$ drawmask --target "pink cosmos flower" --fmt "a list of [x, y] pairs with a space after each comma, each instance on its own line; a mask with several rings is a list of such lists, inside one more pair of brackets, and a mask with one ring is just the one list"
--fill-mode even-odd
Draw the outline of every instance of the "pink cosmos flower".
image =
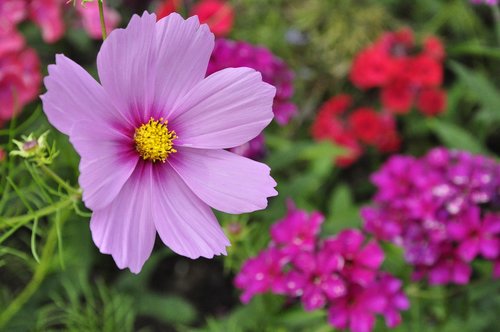
[[141, 17], [134, 15], [126, 28], [114, 30], [104, 42], [98, 55], [97, 62], [100, 84], [74, 62], [62, 55], [56, 55], [56, 64], [48, 67], [49, 76], [45, 78], [47, 93], [42, 96], [44, 110], [50, 122], [59, 130], [67, 135], [81, 157], [79, 182], [83, 190], [83, 202], [93, 213], [90, 223], [93, 240], [103, 254], [111, 254], [119, 268], [128, 268], [137, 274], [151, 253], [157, 232], [164, 243], [176, 253], [192, 258], [226, 254], [226, 246], [230, 246], [210, 207], [229, 213], [243, 213], [265, 208], [269, 197], [277, 194], [268, 166], [224, 150], [243, 144], [258, 135], [273, 118], [272, 107], [275, 88], [263, 82], [260, 73], [248, 68], [227, 68], [204, 78], [215, 38], [206, 25], [201, 25], [195, 16], [186, 20], [174, 13], [156, 23], [156, 16], [145, 12]]

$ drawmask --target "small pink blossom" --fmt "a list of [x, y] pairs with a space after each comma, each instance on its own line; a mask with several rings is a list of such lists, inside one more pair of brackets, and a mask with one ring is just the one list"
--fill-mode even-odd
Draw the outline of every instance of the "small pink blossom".
[[[81, 17], [84, 29], [88, 32], [89, 36], [95, 39], [98, 39], [102, 38], [102, 34], [98, 4], [97, 0], [92, 2], [88, 2], [83, 5], [78, 0], [76, 8]], [[104, 6], [104, 15], [106, 30], [108, 34], [117, 27], [121, 19], [121, 18], [118, 12], [110, 7]]]
[[302, 251], [314, 251], [321, 225], [325, 219], [321, 213], [315, 212], [310, 215], [307, 212], [297, 209], [291, 201], [288, 206], [288, 212], [286, 216], [271, 227], [270, 233], [274, 244], [281, 248], [283, 252], [292, 255]]

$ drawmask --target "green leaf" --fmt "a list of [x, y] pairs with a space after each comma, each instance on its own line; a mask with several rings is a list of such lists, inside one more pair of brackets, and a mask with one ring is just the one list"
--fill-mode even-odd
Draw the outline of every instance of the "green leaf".
[[137, 298], [138, 312], [141, 315], [150, 316], [164, 322], [178, 324], [189, 324], [193, 322], [196, 317], [196, 311], [190, 303], [180, 297], [172, 296], [162, 296], [155, 293], [147, 292], [142, 294]]
[[[488, 117], [492, 121], [500, 121], [500, 93], [492, 83], [488, 80], [486, 76], [482, 74], [469, 69], [462, 65], [456, 62], [451, 62], [451, 68], [474, 95], [479, 103], [483, 106], [483, 111], [476, 116]], [[480, 114], [485, 111], [484, 115]]]
[[478, 140], [468, 132], [464, 129], [458, 126], [451, 123], [444, 122], [434, 118], [435, 119], [429, 119], [428, 124], [432, 130], [447, 147], [457, 149], [465, 150], [469, 151], [473, 153], [488, 154], [488, 152]]
[[345, 228], [354, 227], [359, 227], [361, 224], [361, 220], [358, 207], [354, 204], [351, 191], [347, 185], [341, 184], [335, 188], [329, 200], [328, 209], [328, 218], [323, 228], [323, 234], [334, 234]]

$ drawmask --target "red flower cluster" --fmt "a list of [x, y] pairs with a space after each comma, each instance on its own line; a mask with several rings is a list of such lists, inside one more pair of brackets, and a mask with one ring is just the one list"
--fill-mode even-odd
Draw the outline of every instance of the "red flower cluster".
[[23, 106], [35, 99], [38, 93], [41, 81], [40, 62], [36, 53], [33, 49], [26, 47], [24, 39], [16, 30], [0, 30], [0, 127], [14, 115], [21, 111]]
[[361, 107], [351, 110], [352, 103], [352, 99], [349, 95], [341, 94], [330, 99], [323, 104], [316, 118], [312, 128], [312, 135], [317, 140], [329, 140], [336, 144], [344, 147], [348, 152], [335, 160], [339, 166], [345, 167], [350, 165], [358, 159], [362, 154], [365, 146], [370, 146], [374, 147], [381, 152], [394, 152], [399, 149], [400, 141], [393, 116], [388, 113], [380, 113], [369, 107]]
[[[230, 4], [221, 0], [201, 0], [193, 6], [189, 12], [190, 16], [197, 15], [201, 23], [205, 23], [209, 25], [211, 31], [218, 37], [223, 37], [228, 35], [232, 28], [234, 19], [234, 10]], [[157, 12], [158, 20], [168, 15], [173, 12], [179, 12], [183, 5], [184, 0], [166, 0], [158, 7]]]
[[443, 112], [446, 108], [446, 93], [441, 88], [443, 77], [443, 69], [442, 62], [445, 56], [445, 52], [441, 41], [435, 37], [426, 37], [420, 52], [417, 53], [413, 33], [410, 29], [403, 29], [397, 32], [387, 32], [376, 42], [366, 48], [358, 54], [353, 63], [350, 74], [350, 78], [354, 85], [361, 89], [381, 88], [381, 102], [385, 109], [396, 114], [408, 113], [414, 104], [425, 115], [432, 116]]

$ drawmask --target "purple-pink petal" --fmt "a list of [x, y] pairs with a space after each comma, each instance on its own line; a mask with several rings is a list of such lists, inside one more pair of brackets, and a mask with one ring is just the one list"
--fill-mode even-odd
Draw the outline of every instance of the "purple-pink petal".
[[190, 190], [169, 164], [155, 165], [153, 177], [155, 186], [151, 189], [155, 200], [150, 205], [155, 226], [163, 242], [176, 253], [194, 259], [200, 257], [211, 258], [215, 255], [226, 254], [226, 246], [230, 246], [229, 242], [218, 223], [211, 209]]
[[49, 74], [44, 81], [48, 92], [41, 97], [43, 102], [44, 110], [50, 122], [60, 131], [70, 136], [70, 140], [81, 157], [79, 182], [83, 190], [83, 199], [87, 207], [93, 210], [103, 208], [111, 203], [134, 170], [138, 157], [132, 150], [126, 131], [127, 126], [124, 115], [115, 108], [109, 101], [109, 96], [95, 80], [77, 64], [62, 55], [56, 55], [56, 65], [49, 66]]
[[154, 104], [164, 107], [165, 117], [169, 119], [175, 117], [172, 112], [176, 109], [176, 105], [200, 82], [204, 79], [210, 56], [214, 47], [214, 36], [206, 24], [200, 24], [198, 18], [194, 16], [184, 20], [178, 13], [173, 13], [158, 21], [156, 25], [156, 38], [157, 74], [154, 82]]
[[275, 88], [262, 81], [261, 73], [249, 68], [228, 68], [210, 75], [194, 87], [174, 109], [169, 119], [179, 138], [175, 141], [178, 146], [214, 149], [232, 148], [247, 142], [255, 137], [269, 124], [273, 117], [272, 106]]
[[100, 80], [103, 87], [110, 96], [112, 101], [116, 108], [125, 111], [130, 121], [135, 124], [140, 124], [149, 121], [149, 112], [154, 93], [151, 88], [158, 70], [156, 66], [157, 54], [155, 47], [156, 37], [155, 32], [156, 18], [154, 14], [144, 13], [142, 17], [134, 15], [131, 19], [126, 29], [114, 29], [102, 45], [97, 57], [97, 66]]
[[193, 192], [207, 204], [215, 209], [229, 213], [244, 213], [264, 209], [267, 205], [267, 198], [277, 194], [275, 189], [276, 183], [269, 174], [271, 169], [266, 165], [224, 150], [208, 150], [178, 147], [178, 153], [173, 155], [168, 161]]
[[120, 269], [129, 268], [132, 273], [139, 273], [144, 263], [149, 257], [152, 251], [155, 240], [156, 233], [152, 215], [151, 203], [153, 198], [151, 190], [153, 183], [152, 165], [142, 163], [136, 169], [113, 202], [105, 208], [94, 212], [91, 219], [90, 226], [93, 240], [102, 253], [111, 254]]

